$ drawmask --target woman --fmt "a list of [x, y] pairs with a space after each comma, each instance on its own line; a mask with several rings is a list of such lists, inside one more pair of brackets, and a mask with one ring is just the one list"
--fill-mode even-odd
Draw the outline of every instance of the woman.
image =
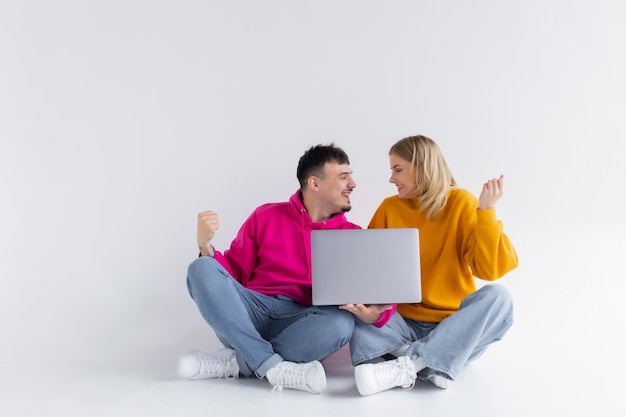
[[[388, 322], [379, 328], [368, 324], [366, 320], [358, 320], [350, 344], [350, 349], [357, 387], [361, 395], [369, 395], [395, 387], [412, 388], [417, 378], [443, 388], [456, 378], [465, 364], [481, 355], [490, 344], [501, 339], [513, 322], [513, 305], [508, 291], [502, 285], [490, 284], [477, 289], [475, 277], [489, 282], [500, 278], [518, 265], [517, 253], [503, 230], [503, 224], [496, 219], [495, 204], [503, 194], [504, 178], [491, 179], [484, 184], [478, 199], [466, 190], [459, 188], [437, 144], [426, 136], [410, 136], [399, 141], [390, 148], [389, 159], [392, 173], [389, 181], [397, 187], [397, 195], [384, 199], [370, 221], [369, 228], [419, 228], [423, 300], [416, 304], [400, 304]], [[348, 305], [342, 307], [361, 317], [372, 317], [368, 309], [380, 313], [381, 306]]]

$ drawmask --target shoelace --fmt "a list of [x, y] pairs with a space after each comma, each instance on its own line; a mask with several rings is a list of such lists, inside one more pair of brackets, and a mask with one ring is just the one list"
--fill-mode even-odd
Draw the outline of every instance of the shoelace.
[[[408, 365], [402, 364], [393, 364], [391, 369], [387, 368], [382, 368], [383, 372], [380, 372], [379, 375], [384, 382], [391, 381], [393, 386], [400, 386], [406, 389], [411, 389], [415, 384], [416, 377], [415, 372], [412, 371]], [[408, 382], [411, 385], [407, 385]]]
[[215, 359], [201, 360], [201, 373], [204, 374], [211, 374], [209, 375], [217, 374], [217, 378], [220, 379], [220, 378], [233, 379], [236, 377], [232, 372], [233, 368], [231, 364], [232, 358], [224, 358], [219, 360]]
[[305, 367], [296, 368], [293, 366], [286, 366], [282, 365], [280, 369], [280, 372], [277, 378], [277, 382], [274, 386], [271, 392], [278, 391], [282, 391], [284, 386], [289, 387], [304, 386], [305, 376], [305, 372], [309, 369]]

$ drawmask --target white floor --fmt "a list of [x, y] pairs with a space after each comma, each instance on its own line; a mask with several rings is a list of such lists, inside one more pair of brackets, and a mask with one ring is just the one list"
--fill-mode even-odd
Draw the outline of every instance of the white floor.
[[[176, 349], [155, 346], [153, 351], [140, 351], [130, 344], [125, 352], [113, 352], [106, 358], [89, 356], [89, 351], [78, 347], [75, 352], [65, 345], [65, 355], [52, 355], [44, 342], [38, 346], [25, 346], [0, 359], [0, 416], [111, 416], [144, 415], [153, 417], [168, 416], [204, 416], [219, 413], [238, 415], [253, 413], [257, 415], [380, 415], [384, 413], [408, 413], [415, 415], [518, 417], [536, 415], [625, 415], [626, 409], [622, 396], [625, 345], [620, 334], [624, 327], [618, 316], [624, 316], [620, 307], [623, 297], [623, 247], [616, 232], [607, 229], [593, 234], [591, 239], [581, 241], [545, 238], [519, 248], [524, 261], [519, 269], [501, 281], [511, 290], [516, 301], [516, 323], [502, 341], [494, 345], [476, 362], [468, 365], [448, 390], [441, 390], [425, 383], [419, 383], [411, 390], [396, 389], [368, 397], [360, 397], [354, 385], [352, 368], [345, 347], [324, 362], [328, 381], [328, 390], [318, 395], [288, 390], [273, 392], [268, 382], [251, 379], [186, 381], [175, 376], [175, 363], [180, 350], [198, 348], [210, 350], [221, 347], [213, 337], [206, 346], [193, 346], [185, 340], [179, 341]], [[64, 346], [62, 342], [50, 340], [52, 346]], [[20, 341], [8, 341], [19, 347]]]
[[[513, 349], [513, 344], [523, 343], [524, 336], [518, 333], [495, 348], [479, 362], [469, 365], [448, 390], [440, 390], [426, 383], [419, 383], [411, 390], [396, 389], [367, 397], [358, 396], [353, 380], [353, 370], [344, 349], [325, 361], [329, 388], [324, 393], [317, 395], [288, 390], [272, 392], [268, 383], [254, 379], [187, 381], [178, 379], [166, 366], [138, 369], [96, 369], [87, 367], [80, 370], [66, 371], [43, 369], [25, 363], [27, 371], [19, 376], [3, 373], [1, 410], [3, 416], [124, 416], [128, 415], [171, 416], [197, 416], [214, 415], [218, 412], [239, 415], [246, 413], [271, 416], [293, 415], [308, 416], [331, 415], [378, 415], [382, 413], [399, 412], [447, 416], [461, 415], [494, 416], [564, 415], [575, 412], [584, 415], [622, 415], [626, 408], [621, 400], [620, 384], [611, 381], [612, 375], [601, 365], [610, 362], [601, 356], [598, 368], [583, 359], [589, 355], [577, 355], [549, 347], [548, 340], [527, 343], [526, 349]], [[542, 351], [547, 353], [551, 360], [538, 358]], [[586, 352], [588, 348], [582, 342], [580, 352]], [[43, 359], [35, 357], [33, 363]]]

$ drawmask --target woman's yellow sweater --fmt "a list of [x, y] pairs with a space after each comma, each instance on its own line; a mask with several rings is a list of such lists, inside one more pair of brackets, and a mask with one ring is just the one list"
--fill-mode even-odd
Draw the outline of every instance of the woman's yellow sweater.
[[467, 190], [455, 188], [448, 193], [446, 205], [434, 220], [427, 220], [420, 210], [417, 199], [402, 199], [397, 196], [389, 197], [383, 200], [370, 221], [368, 228], [419, 228], [420, 255], [422, 282], [422, 302], [415, 304], [399, 304], [397, 310], [402, 316], [410, 319], [428, 322], [439, 322], [459, 309], [461, 301], [468, 295], [476, 290], [475, 277], [488, 281], [494, 281], [518, 266], [518, 258], [515, 249], [503, 231], [503, 223], [496, 219], [495, 208], [484, 210], [478, 210], [478, 199]]

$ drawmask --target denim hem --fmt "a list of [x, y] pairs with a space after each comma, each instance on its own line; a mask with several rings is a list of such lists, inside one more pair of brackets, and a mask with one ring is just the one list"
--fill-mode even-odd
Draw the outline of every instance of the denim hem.
[[352, 366], [356, 366], [364, 362], [369, 361], [376, 358], [381, 357], [402, 347], [407, 345], [404, 342], [394, 347], [389, 347], [375, 352], [368, 355], [356, 358], [352, 358]]
[[423, 357], [414, 353], [409, 355], [412, 360], [419, 360], [425, 365], [425, 369], [431, 369], [439, 373], [445, 374], [448, 379], [453, 380], [457, 377], [457, 373], [453, 371], [448, 368], [441, 366], [427, 360]]
[[443, 372], [430, 368], [424, 368], [423, 370], [417, 373], [417, 378], [422, 381], [426, 382], [430, 382], [429, 376], [435, 374], [433, 375], [438, 375], [451, 381], [454, 381], [455, 378], [453, 378], [449, 375], [447, 373]]
[[283, 358], [278, 354], [275, 353], [258, 368], [254, 373], [258, 378], [263, 379], [266, 375], [269, 370], [281, 362], [283, 362]]
[[408, 356], [413, 360], [418, 360], [422, 362], [426, 367], [425, 369], [431, 369], [440, 373], [443, 373], [449, 379], [453, 380], [457, 377], [457, 373], [448, 368], [435, 363], [430, 361], [426, 358], [418, 353], [417, 354], [417, 349], [420, 344], [419, 340], [412, 343], [407, 353]]

